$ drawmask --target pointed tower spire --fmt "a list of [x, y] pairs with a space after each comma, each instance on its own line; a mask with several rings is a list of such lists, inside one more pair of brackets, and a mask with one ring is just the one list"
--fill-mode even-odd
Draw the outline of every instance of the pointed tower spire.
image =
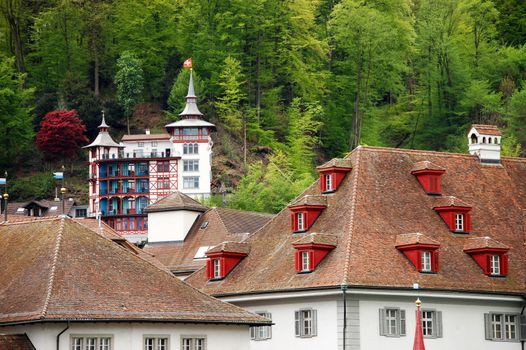
[[200, 119], [203, 115], [199, 110], [197, 106], [197, 97], [195, 94], [193, 79], [193, 72], [190, 67], [190, 74], [188, 90], [187, 96], [185, 97], [186, 105], [183, 111], [178, 115], [183, 119]]
[[420, 308], [421, 302], [419, 298], [417, 298], [416, 302], [415, 302], [417, 307], [416, 316], [416, 323], [415, 336], [414, 341], [413, 350], [425, 350], [425, 348], [423, 336], [422, 324]]
[[109, 128], [105, 120], [105, 113], [103, 109], [102, 112], [102, 119], [101, 123], [98, 127], [98, 129], [102, 132], [107, 132]]

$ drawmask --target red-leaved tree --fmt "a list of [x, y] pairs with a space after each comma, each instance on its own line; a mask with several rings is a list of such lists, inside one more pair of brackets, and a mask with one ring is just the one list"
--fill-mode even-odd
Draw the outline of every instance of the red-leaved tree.
[[86, 130], [84, 123], [77, 117], [77, 110], [60, 110], [48, 112], [42, 120], [40, 124], [40, 129], [37, 134], [36, 139], [36, 145], [44, 154], [45, 158], [49, 160], [69, 159], [78, 157], [79, 148], [89, 140], [84, 134]]

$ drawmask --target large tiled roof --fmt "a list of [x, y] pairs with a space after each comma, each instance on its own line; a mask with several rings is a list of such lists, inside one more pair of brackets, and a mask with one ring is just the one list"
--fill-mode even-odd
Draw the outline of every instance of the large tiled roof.
[[0, 334], [0, 349], [5, 350], [35, 350], [35, 348], [26, 334]]
[[146, 246], [145, 250], [153, 255], [171, 270], [177, 273], [189, 273], [205, 265], [205, 259], [194, 259], [197, 252], [201, 247], [211, 248], [225, 241], [241, 241], [249, 234], [254, 232], [259, 229], [270, 220], [273, 216], [268, 214], [249, 212], [224, 208], [213, 208], [204, 213], [199, 217], [186, 237], [184, 242], [173, 242], [151, 243]]
[[[45, 217], [52, 216], [56, 216], [62, 214], [62, 201], [47, 200], [43, 199], [44, 200], [34, 200], [26, 202], [8, 202], [8, 215], [27, 216], [28, 214], [27, 210], [23, 211], [18, 211], [19, 208], [24, 208], [33, 203], [39, 206], [45, 210], [41, 215]], [[64, 205], [66, 215], [70, 212], [72, 207], [76, 204], [74, 200], [66, 200]]]
[[171, 136], [167, 133], [163, 133], [161, 134], [141, 134], [123, 135], [122, 139], [120, 140], [123, 142], [140, 141], [159, 140], [169, 140]]
[[166, 211], [181, 210], [188, 210], [192, 211], [205, 212], [208, 208], [203, 205], [197, 201], [179, 191], [175, 191], [175, 192], [161, 199], [145, 208], [145, 212], [149, 213], [154, 212]]
[[88, 145], [83, 147], [84, 148], [98, 147], [102, 146], [109, 147], [113, 147], [124, 148], [124, 146], [119, 144], [115, 142], [107, 131], [100, 131], [94, 141]]
[[[367, 147], [360, 147], [349, 155], [354, 167], [335, 192], [327, 196], [327, 205], [309, 231], [338, 236], [338, 244], [311, 274], [296, 274], [294, 267], [294, 243], [299, 235], [291, 232], [290, 211], [287, 207], [260, 230], [245, 240], [251, 247], [250, 253], [221, 281], [208, 282], [203, 270], [197, 271], [186, 280], [211, 295], [222, 295], [316, 288], [335, 288], [345, 284], [352, 287], [397, 288], [411, 289], [415, 282], [423, 289], [431, 289], [512, 294], [524, 294], [526, 285], [526, 252], [524, 227], [526, 203], [526, 159], [502, 157], [502, 166], [481, 165], [476, 156], [446, 153]], [[437, 197], [427, 195], [411, 171], [416, 162], [429, 161], [445, 169], [446, 173], [441, 176], [441, 188], [444, 196], [453, 196], [471, 205], [472, 229], [469, 234], [455, 235], [434, 209]], [[486, 276], [470, 255], [464, 252], [464, 245], [469, 238], [490, 236], [509, 247], [509, 273], [506, 278], [493, 278]], [[440, 271], [436, 274], [420, 274], [396, 247], [398, 235], [419, 231], [440, 244]], [[320, 195], [317, 181], [301, 195]]]
[[473, 124], [471, 127], [476, 129], [480, 134], [501, 136], [501, 132], [497, 126], [493, 125], [477, 124]]
[[0, 225], [1, 246], [0, 255], [2, 261], [8, 261], [0, 271], [0, 325], [18, 322], [40, 322], [61, 320], [82, 321], [116, 321], [120, 320], [135, 321], [188, 322], [258, 324], [265, 320], [232, 305], [221, 302], [192, 288], [169, 273], [158, 268], [138, 255], [68, 218], [51, 219]]

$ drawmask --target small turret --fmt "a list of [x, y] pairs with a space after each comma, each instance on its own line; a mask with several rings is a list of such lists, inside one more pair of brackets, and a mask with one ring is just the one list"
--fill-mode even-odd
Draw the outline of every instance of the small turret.
[[186, 103], [184, 110], [178, 115], [183, 119], [189, 119], [196, 118], [200, 119], [203, 115], [199, 110], [197, 104], [197, 97], [195, 94], [193, 79], [192, 69], [190, 69], [190, 76], [187, 96], [185, 97]]
[[477, 155], [479, 158], [481, 163], [494, 164], [500, 164], [501, 142], [501, 132], [495, 125], [485, 125], [473, 124], [468, 134], [469, 153], [472, 155]]

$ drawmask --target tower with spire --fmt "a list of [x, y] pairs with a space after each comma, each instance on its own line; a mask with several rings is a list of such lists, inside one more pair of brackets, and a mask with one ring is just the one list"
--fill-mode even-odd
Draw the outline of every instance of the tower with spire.
[[165, 126], [166, 133], [151, 134], [148, 128], [143, 134], [124, 135], [119, 143], [115, 142], [109, 134], [109, 128], [103, 112], [98, 135], [92, 143], [85, 147], [89, 153], [89, 216], [99, 216], [119, 233], [131, 241], [142, 241], [147, 239], [147, 216], [144, 212], [145, 207], [178, 190], [194, 198], [205, 198], [211, 195], [211, 171], [212, 141], [210, 135], [215, 129], [214, 125], [203, 120], [203, 115], [198, 108], [191, 71], [185, 108], [180, 114], [180, 120]]

